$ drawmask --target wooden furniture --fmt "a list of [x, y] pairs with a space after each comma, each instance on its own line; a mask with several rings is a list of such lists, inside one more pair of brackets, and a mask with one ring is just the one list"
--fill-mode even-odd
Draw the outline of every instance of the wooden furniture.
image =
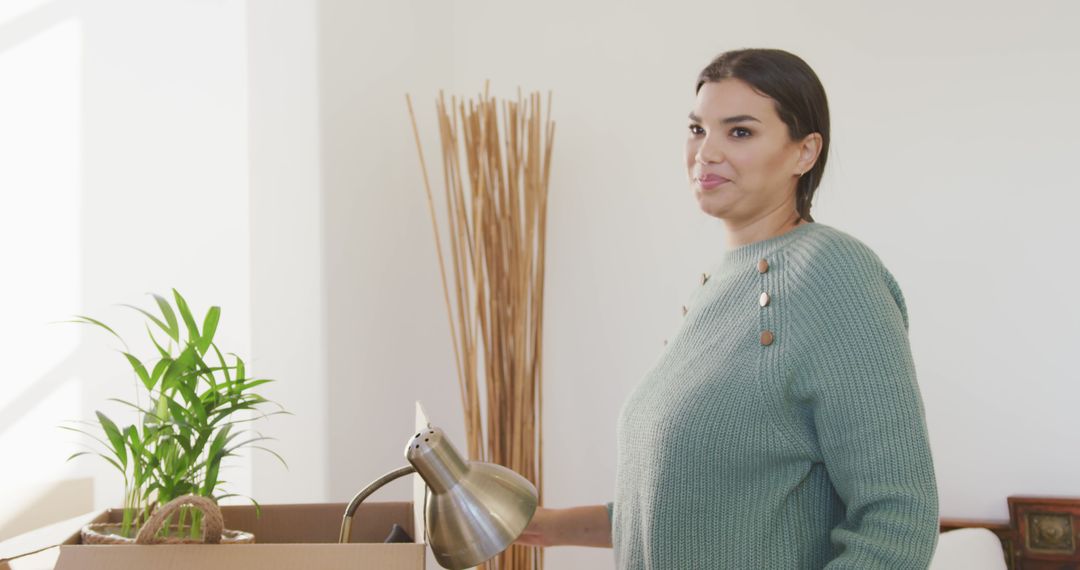
[[971, 527], [985, 528], [995, 533], [1001, 541], [1009, 570], [1051, 570], [1080, 569], [1080, 498], [1021, 496], [1008, 496], [1009, 521], [995, 521], [956, 519], [942, 519], [940, 524], [941, 532]]

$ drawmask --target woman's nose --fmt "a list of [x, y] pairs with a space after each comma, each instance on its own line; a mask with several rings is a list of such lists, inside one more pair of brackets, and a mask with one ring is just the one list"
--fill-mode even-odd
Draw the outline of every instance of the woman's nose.
[[707, 139], [699, 147], [695, 155], [695, 160], [702, 165], [713, 163], [722, 162], [723, 158], [723, 152]]

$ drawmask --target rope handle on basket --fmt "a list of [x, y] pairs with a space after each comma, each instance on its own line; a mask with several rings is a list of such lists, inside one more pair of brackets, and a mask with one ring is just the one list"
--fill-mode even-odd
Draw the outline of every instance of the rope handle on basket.
[[148, 521], [141, 528], [136, 538], [136, 544], [144, 545], [155, 544], [168, 541], [157, 536], [166, 518], [175, 513], [183, 506], [193, 506], [204, 513], [202, 524], [203, 528], [203, 542], [209, 544], [216, 544], [220, 543], [224, 526], [222, 513], [219, 507], [211, 498], [195, 495], [185, 495], [174, 499], [157, 509]]

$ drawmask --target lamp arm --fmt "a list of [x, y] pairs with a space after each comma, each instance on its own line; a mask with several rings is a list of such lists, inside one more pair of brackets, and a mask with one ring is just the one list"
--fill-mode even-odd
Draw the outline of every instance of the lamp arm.
[[415, 472], [415, 468], [411, 465], [407, 465], [385, 474], [368, 485], [353, 497], [345, 512], [339, 536], [339, 543], [348, 543], [351, 531], [353, 516], [360, 504], [369, 496], [386, 484], [401, 477]]

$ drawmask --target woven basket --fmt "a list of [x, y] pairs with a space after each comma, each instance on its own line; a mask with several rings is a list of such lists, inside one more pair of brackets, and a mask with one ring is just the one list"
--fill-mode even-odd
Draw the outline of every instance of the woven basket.
[[[128, 544], [148, 545], [153, 544], [216, 544], [220, 543], [227, 544], [254, 543], [254, 535], [246, 532], [224, 529], [222, 514], [217, 504], [210, 498], [194, 495], [186, 495], [175, 499], [158, 508], [148, 521], [142, 526], [134, 539], [119, 535], [121, 523], [97, 523], [85, 525], [81, 531], [82, 544], [109, 544], [113, 545]], [[193, 506], [203, 512], [203, 536], [200, 540], [184, 536], [180, 532], [176, 532], [177, 536], [160, 537], [158, 534], [167, 518], [178, 511], [183, 506]]]

